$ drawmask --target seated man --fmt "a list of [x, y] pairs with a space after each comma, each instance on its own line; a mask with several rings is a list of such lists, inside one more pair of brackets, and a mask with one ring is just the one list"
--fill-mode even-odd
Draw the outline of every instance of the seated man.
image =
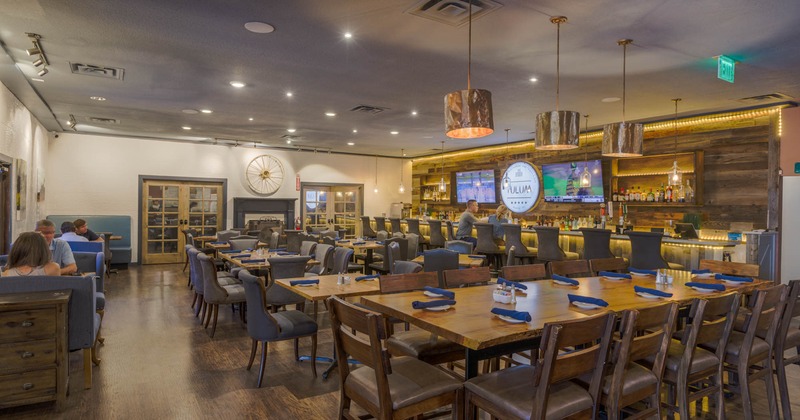
[[104, 242], [103, 238], [98, 235], [94, 232], [88, 228], [87, 222], [83, 219], [77, 219], [73, 222], [75, 227], [75, 232], [79, 235], [85, 238], [89, 241], [96, 242]]
[[89, 240], [84, 237], [77, 234], [75, 226], [73, 223], [74, 222], [66, 221], [62, 223], [62, 224], [60, 229], [62, 233], [60, 239], [64, 241], [73, 242], [86, 242]]
[[69, 275], [77, 272], [77, 267], [74, 256], [68, 244], [62, 240], [54, 238], [55, 232], [55, 225], [49, 220], [44, 219], [37, 222], [35, 230], [43, 235], [48, 243], [52, 256], [52, 261], [58, 264], [61, 269], [61, 275]]
[[478, 211], [478, 205], [477, 201], [473, 199], [468, 201], [466, 210], [462, 214], [459, 220], [456, 235], [456, 239], [457, 239], [469, 242], [473, 244], [473, 246], [477, 246], [477, 238], [471, 236], [474, 224], [479, 221], [474, 214], [474, 213]]

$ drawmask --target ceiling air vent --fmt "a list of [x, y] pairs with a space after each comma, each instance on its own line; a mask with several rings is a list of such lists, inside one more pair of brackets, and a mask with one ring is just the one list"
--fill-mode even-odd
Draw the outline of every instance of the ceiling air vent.
[[112, 79], [123, 80], [124, 74], [124, 69], [120, 68], [98, 66], [89, 64], [73, 63], [71, 61], [70, 65], [72, 73], [77, 74], [94, 76]]
[[358, 105], [349, 110], [355, 112], [367, 113], [372, 114], [377, 114], [389, 109], [390, 108], [375, 106], [365, 105], [361, 104], [363, 105]]
[[765, 102], [786, 101], [790, 101], [794, 99], [790, 96], [777, 92], [773, 93], [742, 98], [737, 100], [738, 102], [749, 103], [761, 103]]
[[87, 121], [92, 123], [105, 124], [119, 124], [119, 120], [111, 118], [95, 117], [87, 117]]
[[[469, 19], [469, 0], [424, 0], [418, 2], [412, 7], [406, 11], [406, 13], [443, 23], [457, 27], [467, 23]], [[473, 20], [477, 19], [494, 11], [503, 6], [492, 0], [472, 0], [472, 12]]]

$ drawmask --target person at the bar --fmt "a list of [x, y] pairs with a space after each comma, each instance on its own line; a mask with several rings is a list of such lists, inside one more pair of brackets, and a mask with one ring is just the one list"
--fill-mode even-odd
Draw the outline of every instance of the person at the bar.
[[24, 232], [17, 238], [12, 247], [8, 257], [8, 263], [3, 269], [2, 276], [33, 276], [44, 275], [59, 276], [61, 270], [58, 264], [51, 260], [51, 254], [46, 240], [42, 234], [38, 232]]
[[504, 230], [502, 226], [503, 223], [511, 223], [510, 218], [510, 213], [507, 208], [504, 204], [500, 204], [493, 215], [488, 216], [488, 223], [491, 223], [493, 226], [493, 238], [495, 243], [499, 246], [505, 244], [504, 239]]
[[456, 234], [457, 239], [472, 243], [474, 247], [477, 246], [477, 238], [471, 236], [474, 224], [479, 221], [474, 214], [478, 211], [478, 204], [476, 200], [473, 199], [468, 201], [466, 209], [460, 217]]
[[52, 261], [59, 265], [61, 275], [69, 275], [77, 272], [77, 267], [74, 256], [68, 244], [62, 240], [54, 238], [55, 232], [55, 225], [50, 220], [44, 219], [37, 222], [35, 230], [43, 235], [50, 249]]

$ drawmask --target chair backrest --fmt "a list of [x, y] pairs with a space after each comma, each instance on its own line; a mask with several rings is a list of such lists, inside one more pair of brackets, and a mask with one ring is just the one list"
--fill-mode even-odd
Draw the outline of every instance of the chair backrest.
[[469, 242], [460, 240], [450, 240], [445, 243], [445, 248], [449, 250], [454, 251], [460, 254], [473, 254], [473, 244]]
[[384, 245], [384, 249], [383, 270], [387, 272], [393, 272], [394, 268], [394, 264], [398, 261], [402, 261], [401, 254], [401, 247], [399, 242], [395, 241], [387, 241]]
[[348, 273], [348, 266], [353, 256], [354, 252], [353, 248], [341, 247], [336, 247], [334, 250], [332, 273]]
[[266, 290], [265, 286], [261, 278], [251, 274], [246, 270], [242, 270], [238, 273], [245, 290], [245, 297], [247, 304], [247, 311], [246, 311], [248, 335], [252, 338], [261, 341], [276, 339], [280, 333], [280, 327], [276, 320], [271, 316], [265, 304]]
[[502, 225], [504, 232], [506, 249], [513, 246], [515, 249], [515, 253], [518, 255], [528, 254], [527, 247], [522, 243], [521, 236], [521, 225], [517, 224], [504, 223]]
[[419, 235], [412, 233], [406, 233], [404, 238], [408, 241], [407, 252], [407, 259], [412, 259], [416, 257], [419, 247]]
[[734, 292], [718, 296], [701, 299], [694, 299], [689, 311], [689, 316], [685, 330], [681, 338], [681, 342], [684, 346], [685, 352], [683, 357], [686, 362], [684, 365], [687, 369], [691, 364], [696, 348], [700, 344], [708, 344], [714, 349], [719, 360], [724, 360], [728, 340], [732, 331], [740, 301], [740, 294]]
[[442, 272], [445, 270], [459, 269], [459, 255], [457, 252], [445, 249], [434, 249], [423, 252], [423, 261], [424, 271], [429, 272], [436, 272], [439, 280], [439, 287], [445, 287], [444, 280]]
[[474, 251], [479, 253], [484, 252], [495, 253], [500, 251], [497, 245], [494, 241], [494, 225], [487, 223], [474, 223], [477, 233], [477, 245]]
[[447, 233], [447, 241], [451, 241], [459, 239], [456, 237], [452, 221], [445, 221]]
[[270, 233], [270, 236], [268, 241], [269, 247], [269, 249], [277, 249], [279, 246], [280, 235], [278, 231], [274, 231]]
[[77, 252], [73, 252], [73, 253], [79, 273], [88, 273], [93, 272], [96, 277], [97, 292], [104, 292], [105, 262], [105, 254], [101, 252]]
[[308, 262], [312, 258], [309, 256], [288, 256], [284, 257], [274, 257], [268, 258], [272, 279], [275, 280], [284, 278], [303, 277], [305, 272], [305, 268]]
[[630, 238], [631, 250], [630, 267], [642, 269], [648, 269], [669, 268], [669, 265], [661, 254], [661, 247], [663, 235], [659, 233], [629, 231], [627, 234]]
[[333, 265], [333, 260], [334, 246], [326, 244], [317, 244], [315, 250], [315, 259], [320, 263], [314, 266], [308, 271], [311, 273], [322, 275], [328, 274]]
[[187, 253], [189, 260], [190, 276], [190, 280], [194, 290], [197, 294], [204, 295], [204, 280], [203, 275], [198, 263], [198, 255], [200, 251], [194, 247], [187, 248]]
[[224, 300], [228, 297], [228, 291], [218, 283], [217, 272], [213, 258], [204, 253], [200, 252], [197, 256], [197, 266], [203, 278], [204, 288], [204, 301], [211, 303], [218, 303]]
[[374, 219], [375, 219], [376, 227], [376, 231], [388, 230], [386, 228], [386, 218], [382, 216], [375, 216]]
[[512, 245], [508, 246], [507, 244], [506, 249], [506, 259], [505, 266], [512, 266], [516, 264], [516, 255], [515, 257], [516, 246]]
[[316, 241], [302, 241], [299, 252], [299, 255], [304, 256], [309, 256], [313, 255], [318, 244]]
[[800, 316], [800, 305], [798, 301], [800, 297], [800, 280], [793, 280], [788, 283], [788, 290], [783, 312], [780, 322], [775, 349], [776, 349], [776, 355], [783, 355], [786, 345], [786, 340], [788, 332], [790, 328], [799, 328], [791, 325], [794, 318]]
[[425, 286], [438, 287], [438, 279], [435, 272], [417, 272], [409, 274], [397, 274], [381, 275], [379, 280], [381, 293], [394, 293], [418, 290], [422, 290]]
[[583, 238], [584, 245], [583, 248], [584, 253], [583, 258], [587, 260], [606, 258], [614, 258], [614, 256], [610, 249], [610, 245], [611, 231], [606, 229], [586, 228], [580, 228]]
[[404, 220], [406, 220], [407, 229], [407, 233], [410, 233], [422, 236], [422, 235], [419, 229], [419, 219], [409, 218]]
[[77, 242], [69, 241], [65, 241], [73, 252], [104, 252], [105, 244], [100, 242], [95, 242], [83, 241]]
[[589, 260], [590, 269], [593, 273], [595, 275], [600, 271], [621, 272], [619, 273], [626, 272], [628, 268], [628, 264], [624, 258], [601, 258]]
[[501, 270], [501, 277], [513, 281], [526, 281], [547, 279], [548, 277], [546, 266], [544, 263], [539, 263], [533, 264], [511, 266], [504, 266]]
[[336, 246], [336, 239], [333, 238], [328, 236], [322, 236], [321, 239], [322, 243], [325, 244], [333, 246]]
[[491, 272], [490, 267], [479, 267], [463, 270], [458, 269], [452, 270], [445, 270], [443, 273], [444, 282], [446, 288], [453, 288], [488, 283], [491, 279]]
[[[744, 337], [742, 345], [742, 349], [750, 349], [756, 336], [763, 339], [773, 348], [777, 330], [782, 313], [788, 291], [786, 285], [781, 284], [774, 286], [755, 290], [748, 303], [749, 311], [745, 313], [742, 329], [744, 333]], [[739, 355], [740, 360], [748, 361], [751, 355], [749, 351], [742, 351]]]
[[[271, 241], [273, 231], [272, 228], [273, 227], [265, 226], [264, 227], [260, 229], [257, 235], [257, 237], [260, 242], [267, 243], [269, 244]], [[280, 235], [280, 233], [278, 233], [278, 238]], [[277, 241], [276, 243], [276, 248], [277, 246]]]
[[709, 269], [715, 273], [738, 276], [758, 277], [760, 268], [758, 264], [752, 264], [704, 259], [699, 261], [699, 269]]
[[190, 245], [195, 246], [194, 237], [194, 229], [184, 229], [182, 231], [185, 237], [185, 245]]
[[398, 218], [389, 218], [390, 223], [393, 234], [399, 233], [403, 234], [401, 223], [401, 220]]
[[396, 261], [393, 266], [393, 270], [392, 270], [391, 274], [402, 274], [415, 273], [423, 271], [423, 266], [414, 262], [410, 261]]
[[[385, 245], [388, 245], [392, 243], [397, 243], [399, 247], [399, 255], [395, 257], [395, 261], [404, 260], [409, 260], [409, 255], [408, 250], [409, 252], [408, 240], [405, 238], [401, 238], [393, 237], [385, 241]], [[386, 251], [386, 248], [383, 250]], [[415, 255], [415, 253], [411, 255]]]
[[384, 241], [390, 237], [388, 236], [390, 236], [388, 232], [384, 230], [378, 230], [380, 231], [376, 232], [376, 240], [380, 241]]
[[558, 242], [559, 238], [559, 228], [555, 227], [536, 226], [535, 230], [537, 237], [537, 258], [546, 261], [557, 261], [566, 259], [566, 255], [560, 247]]
[[324, 230], [319, 233], [320, 237], [320, 238], [325, 237], [331, 238], [333, 239], [337, 239], [339, 235], [338, 231], [334, 230]]
[[375, 237], [376, 233], [372, 228], [370, 224], [370, 220], [369, 216], [361, 216], [362, 226], [362, 236], [367, 237]]
[[302, 231], [298, 230], [285, 230], [286, 238], [287, 252], [292, 252], [297, 253], [300, 251], [300, 247], [303, 240], [303, 236], [301, 236]]
[[232, 250], [256, 249], [258, 242], [258, 238], [240, 238], [238, 239], [229, 239], [228, 242], [231, 251]]
[[570, 277], [588, 277], [593, 276], [589, 266], [589, 262], [586, 260], [563, 260], [561, 261], [550, 261], [547, 263], [550, 274], [555, 274]]
[[[533, 408], [530, 419], [545, 419], [551, 385], [586, 375], [590, 377], [588, 390], [593, 402], [593, 407], [597, 407], [605, 365], [608, 357], [612, 335], [614, 331], [615, 315], [611, 311], [586, 318], [555, 323], [546, 323], [543, 328], [539, 357], [532, 362], [535, 366]], [[596, 418], [598, 413], [593, 413], [592, 418]], [[579, 347], [581, 351], [574, 351]]]
[[217, 241], [220, 242], [225, 242], [232, 238], [236, 236], [240, 236], [240, 232], [236, 230], [223, 230], [225, 231], [221, 231], [217, 232]]
[[442, 222], [439, 220], [432, 220], [432, 219], [428, 221], [430, 231], [430, 239], [429, 237], [430, 245], [433, 246], [444, 247], [446, 240], [442, 233]]

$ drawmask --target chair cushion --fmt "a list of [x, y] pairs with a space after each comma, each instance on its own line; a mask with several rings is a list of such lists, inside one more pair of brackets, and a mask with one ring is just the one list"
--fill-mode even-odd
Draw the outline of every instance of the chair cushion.
[[[738, 362], [741, 352], [745, 334], [737, 331], [732, 331], [726, 350], [726, 362], [732, 363], [734, 364]], [[755, 337], [750, 352], [751, 359], [755, 357], [762, 356], [769, 351], [769, 344], [761, 338]]]
[[225, 302], [218, 302], [221, 303], [239, 303], [245, 301], [245, 290], [243, 284], [234, 284], [230, 285], [222, 286], [228, 294], [228, 296]]
[[414, 330], [395, 333], [386, 341], [386, 346], [389, 352], [394, 356], [408, 356], [424, 360], [432, 357], [444, 355], [450, 353], [456, 353], [453, 360], [459, 360], [464, 358], [464, 347], [453, 342], [426, 331], [420, 330]]
[[[435, 367], [411, 357], [391, 358], [392, 375], [388, 375], [388, 379], [393, 409], [396, 410], [425, 400], [440, 395], [455, 391], [462, 386], [461, 382]], [[365, 365], [352, 371], [345, 381], [345, 389], [347, 393], [360, 395], [376, 406], [379, 406], [378, 395], [378, 390], [375, 371]]]
[[[633, 362], [628, 364], [628, 366], [625, 371], [623, 380], [622, 395], [629, 395], [635, 392], [640, 391], [649, 387], [655, 387], [657, 383], [657, 379], [654, 373], [649, 369], [637, 363]], [[610, 390], [612, 375], [607, 375], [603, 380], [602, 388], [603, 394], [608, 394]]]
[[579, 254], [574, 252], [566, 251], [564, 251], [565, 255], [566, 255], [565, 259], [568, 260], [578, 260], [579, 258]]
[[670, 269], [681, 270], [685, 270], [685, 267], [682, 265], [677, 263], [671, 262], [667, 262], [669, 266]]
[[106, 300], [105, 295], [103, 292], [96, 292], [95, 295], [96, 305], [96, 309], [99, 310], [103, 310], [105, 307]]
[[[497, 406], [502, 407], [517, 418], [529, 419], [533, 408], [534, 382], [533, 384], [534, 368], [528, 365], [522, 365], [509, 368], [476, 377], [464, 383], [466, 389]], [[550, 393], [547, 404], [546, 418], [564, 418], [587, 409], [592, 410], [592, 400], [590, 394], [582, 387], [570, 381], [565, 381], [551, 386]]]
[[[677, 373], [686, 347], [677, 340], [671, 340], [666, 360], [664, 379], [673, 383], [677, 383]], [[704, 349], [696, 347], [694, 351], [694, 355], [691, 366], [689, 371], [690, 375], [696, 373], [718, 366], [720, 362], [714, 353]], [[653, 363], [655, 355], [646, 359], [648, 363]]]
[[306, 336], [317, 332], [318, 326], [311, 317], [300, 311], [294, 310], [288, 310], [271, 314], [278, 323], [281, 330], [278, 336], [275, 340], [277, 341], [295, 337]]
[[224, 287], [230, 285], [241, 285], [241, 281], [234, 277], [230, 276], [219, 276], [218, 274], [217, 280], [220, 285]]
[[787, 333], [787, 336], [785, 342], [785, 349], [787, 349], [800, 346], [800, 329], [790, 327]]

